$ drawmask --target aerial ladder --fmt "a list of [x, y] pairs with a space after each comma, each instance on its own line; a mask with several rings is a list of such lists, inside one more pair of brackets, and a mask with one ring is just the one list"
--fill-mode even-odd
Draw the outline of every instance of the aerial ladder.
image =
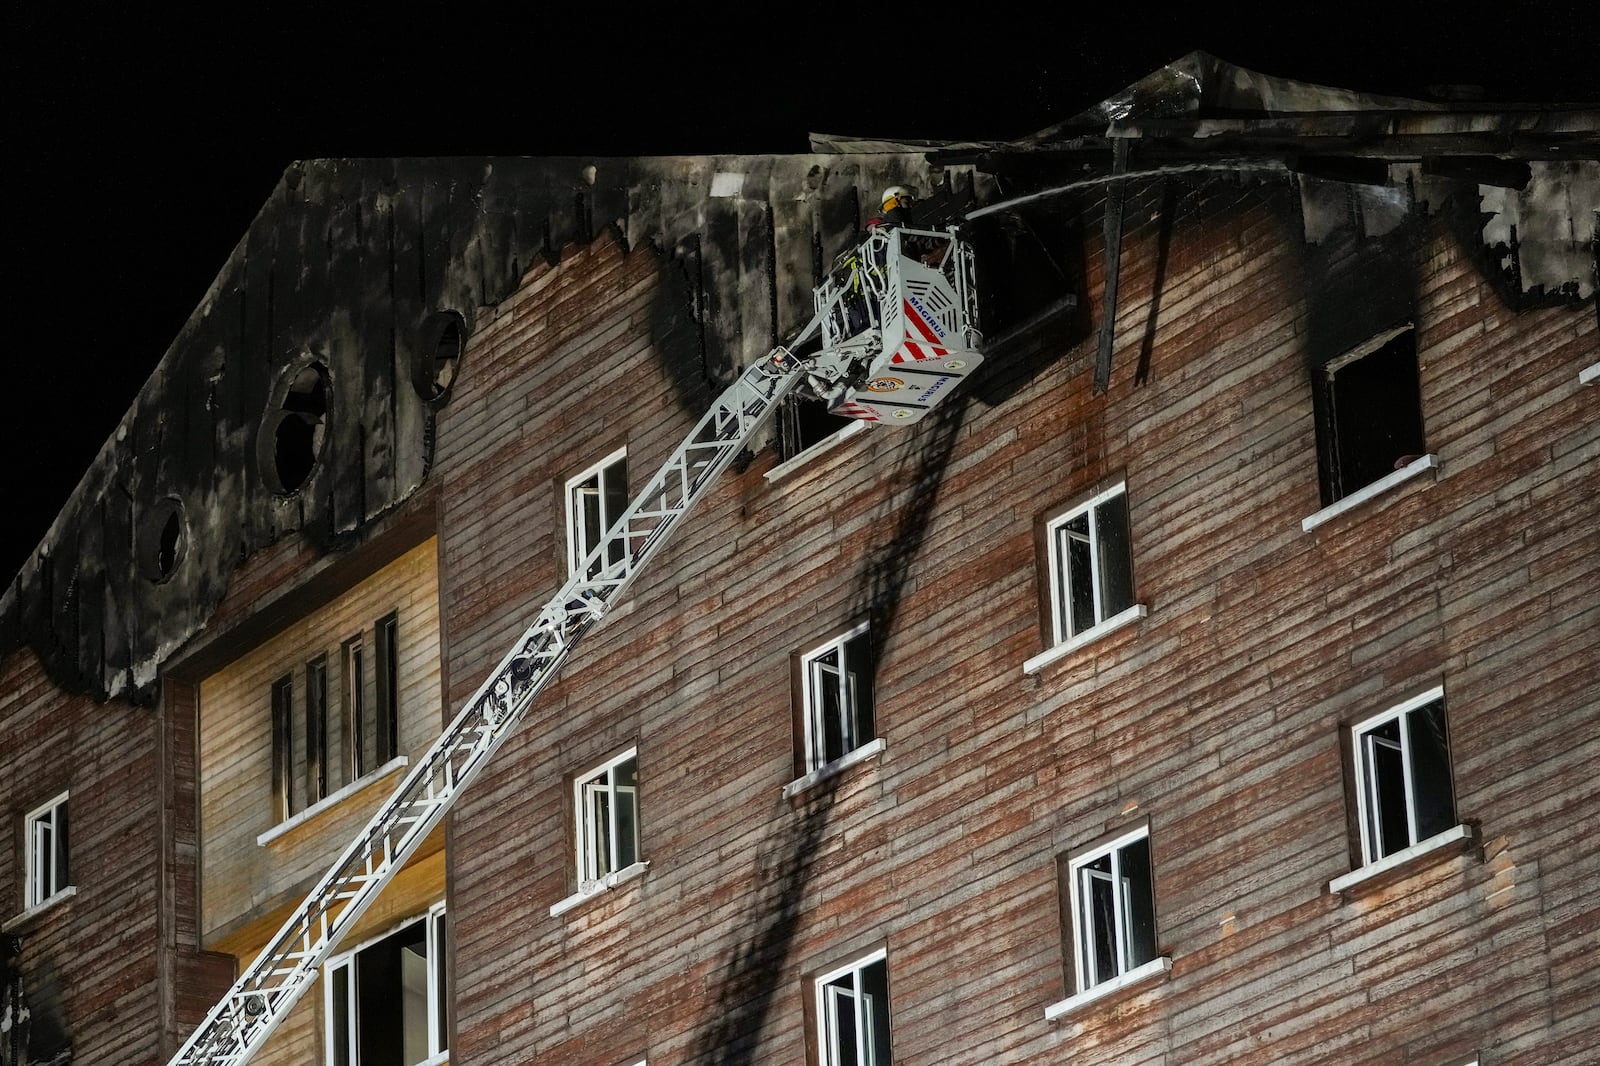
[[724, 391], [547, 604], [396, 789], [169, 1062], [169, 1066], [241, 1066], [251, 1059], [314, 981], [322, 964], [487, 763], [584, 635], [598, 625], [696, 502], [703, 497], [785, 399], [795, 392], [825, 401], [834, 413], [871, 422], [910, 425], [950, 393], [955, 384], [982, 362], [971, 249], [953, 227], [947, 231], [896, 229], [875, 232], [816, 290], [815, 315], [790, 345], [777, 348], [747, 369]]

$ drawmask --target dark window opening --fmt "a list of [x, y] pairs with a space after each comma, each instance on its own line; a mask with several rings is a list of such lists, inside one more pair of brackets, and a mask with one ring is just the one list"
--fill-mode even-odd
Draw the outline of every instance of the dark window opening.
[[437, 908], [433, 914], [330, 965], [328, 1003], [332, 1062], [349, 1066], [414, 1066], [441, 1057], [447, 1050], [446, 1004], [448, 995], [444, 962], [445, 912]]
[[825, 401], [791, 396], [780, 405], [776, 418], [779, 461], [791, 459], [852, 424], [856, 420], [830, 414]]
[[457, 377], [466, 339], [466, 325], [462, 316], [454, 311], [442, 311], [432, 315], [424, 322], [419, 339], [419, 350], [412, 376], [414, 389], [424, 401], [435, 407], [441, 407], [447, 402]]
[[295, 813], [292, 770], [293, 763], [292, 678], [286, 675], [273, 684], [271, 690], [272, 772], [272, 798], [276, 823], [284, 821]]
[[377, 661], [377, 720], [376, 724], [378, 755], [377, 760], [380, 764], [394, 758], [399, 753], [398, 646], [398, 622], [396, 614], [392, 613], [378, 620], [375, 628]]
[[981, 221], [973, 230], [981, 324], [987, 338], [999, 338], [1015, 330], [1059, 315], [1067, 316], [1077, 304], [1066, 249], [1074, 247], [1064, 221], [1048, 213], [1011, 211]]
[[262, 472], [271, 490], [281, 494], [293, 493], [303, 486], [318, 462], [324, 445], [328, 404], [328, 382], [325, 368], [321, 364], [313, 363], [298, 370], [289, 380], [277, 409], [271, 412], [263, 426], [260, 450]]
[[365, 738], [371, 734], [366, 728], [367, 708], [365, 696], [365, 650], [360, 636], [347, 640], [342, 646], [341, 653], [343, 680], [342, 708], [345, 782], [357, 781], [372, 766], [366, 747]]
[[327, 769], [328, 763], [327, 668], [326, 657], [320, 656], [306, 665], [306, 783], [308, 802], [317, 802], [329, 794]]
[[1326, 506], [1404, 466], [1425, 453], [1421, 398], [1414, 329], [1408, 327], [1369, 351], [1358, 350], [1313, 370], [1322, 500]]
[[182, 503], [175, 497], [167, 497], [148, 510], [139, 522], [136, 546], [137, 563], [140, 571], [148, 580], [160, 584], [171, 577], [184, 556], [186, 545], [186, 523]]

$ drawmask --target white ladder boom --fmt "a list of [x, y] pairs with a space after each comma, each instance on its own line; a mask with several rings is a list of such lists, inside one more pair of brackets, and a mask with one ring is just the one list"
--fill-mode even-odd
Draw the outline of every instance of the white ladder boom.
[[[323, 962], [445, 814], [524, 715], [534, 698], [551, 680], [579, 638], [600, 621], [694, 503], [700, 499], [790, 391], [803, 379], [809, 364], [780, 347], [748, 369], [720, 397], [609, 530], [372, 819], [170, 1061], [169, 1066], [242, 1066], [258, 1050], [314, 981]], [[801, 345], [820, 328], [815, 317], [794, 343]]]

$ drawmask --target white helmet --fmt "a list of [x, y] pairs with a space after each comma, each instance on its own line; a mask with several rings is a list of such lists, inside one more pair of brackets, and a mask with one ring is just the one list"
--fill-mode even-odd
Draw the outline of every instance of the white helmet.
[[881, 202], [884, 208], [889, 209], [891, 202], [902, 206], [915, 199], [915, 192], [907, 186], [895, 185], [884, 190], [881, 198]]

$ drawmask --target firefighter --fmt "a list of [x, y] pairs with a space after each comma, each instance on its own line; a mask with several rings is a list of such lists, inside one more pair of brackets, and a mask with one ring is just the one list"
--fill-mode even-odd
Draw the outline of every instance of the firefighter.
[[884, 190], [881, 200], [881, 219], [883, 225], [890, 228], [913, 226], [912, 211], [916, 198], [913, 190], [903, 185], [894, 185]]

